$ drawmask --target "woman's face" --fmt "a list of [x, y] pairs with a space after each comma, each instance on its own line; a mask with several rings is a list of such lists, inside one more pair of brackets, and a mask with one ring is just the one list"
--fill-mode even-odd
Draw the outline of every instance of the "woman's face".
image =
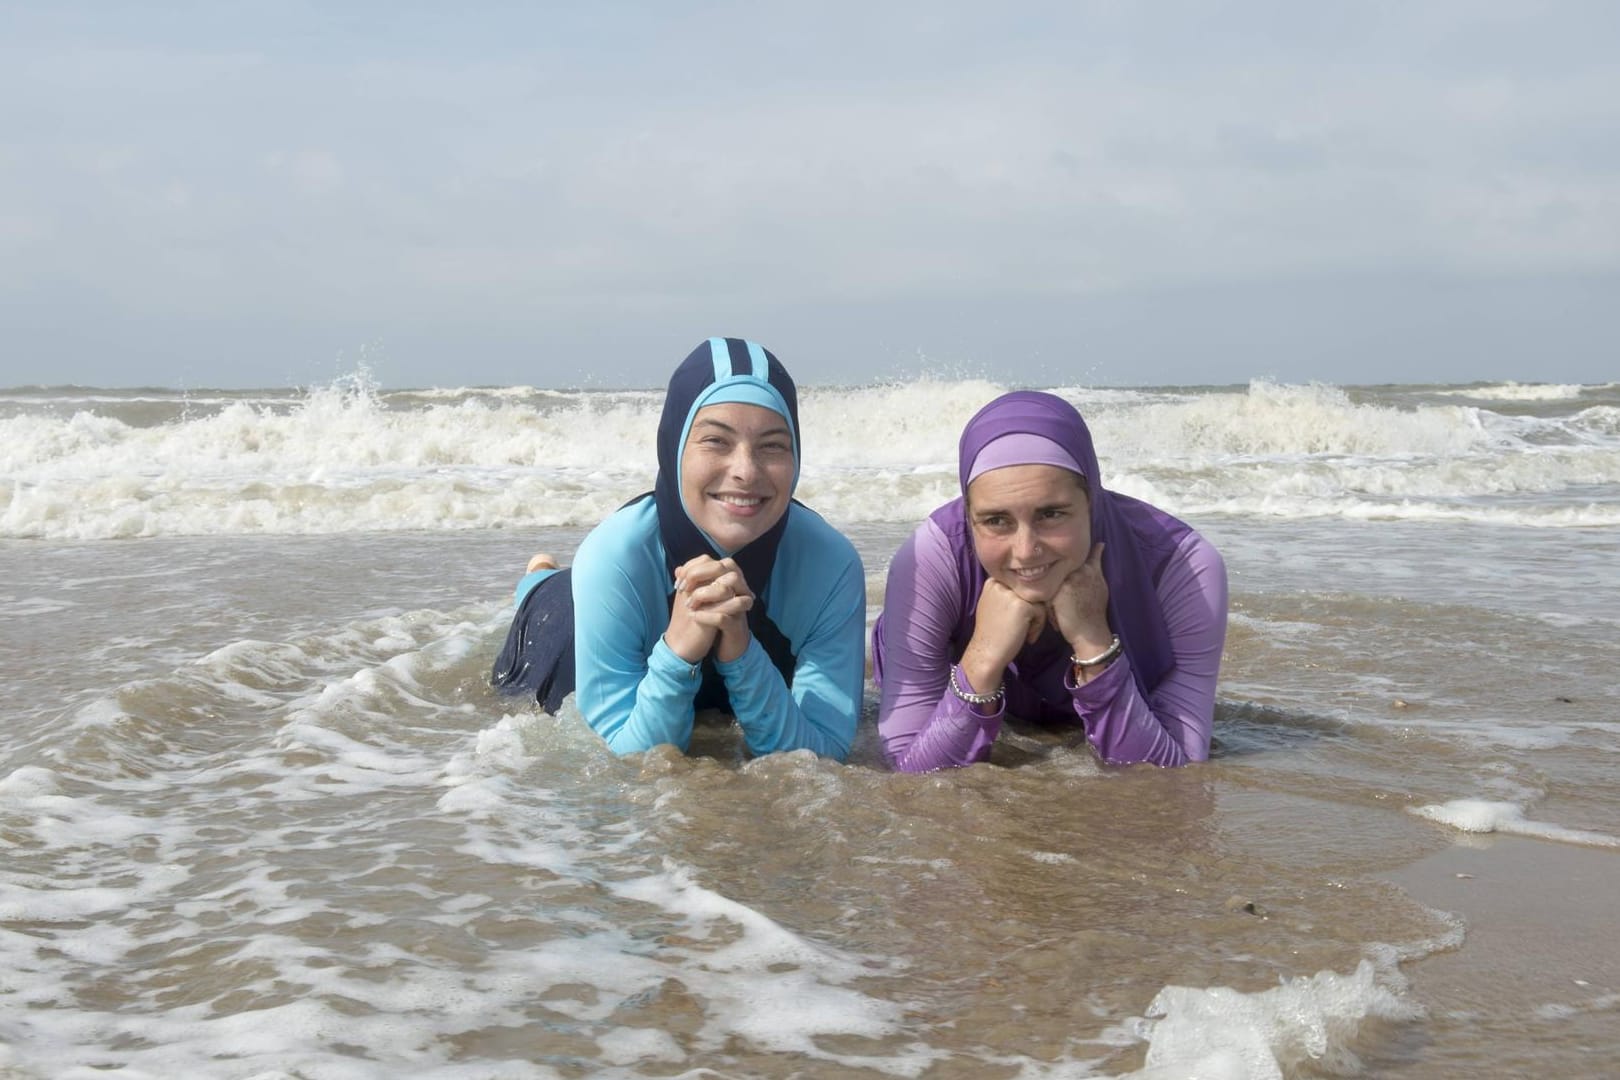
[[[694, 416], [680, 462], [680, 488], [683, 504], [691, 520], [726, 553], [735, 552], [765, 533], [779, 520], [789, 505], [795, 472], [792, 434], [787, 421], [779, 413], [761, 406], [739, 403], [727, 403], [703, 407]], [[749, 584], [761, 589], [765, 582]]]
[[1047, 603], [1056, 595], [1065, 578], [1085, 561], [1092, 547], [1088, 500], [1078, 475], [1055, 465], [1029, 464], [991, 470], [974, 479], [968, 488], [968, 510], [977, 557], [989, 577], [996, 580], [1030, 603]]

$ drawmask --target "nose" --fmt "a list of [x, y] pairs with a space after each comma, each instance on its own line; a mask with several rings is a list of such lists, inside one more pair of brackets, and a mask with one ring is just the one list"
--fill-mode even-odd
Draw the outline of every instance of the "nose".
[[1013, 555], [1020, 561], [1032, 560], [1039, 556], [1041, 549], [1040, 539], [1035, 529], [1028, 525], [1020, 525], [1014, 537], [1013, 546]]
[[759, 465], [753, 448], [744, 442], [733, 448], [728, 463], [729, 474], [738, 481], [751, 482], [759, 470]]

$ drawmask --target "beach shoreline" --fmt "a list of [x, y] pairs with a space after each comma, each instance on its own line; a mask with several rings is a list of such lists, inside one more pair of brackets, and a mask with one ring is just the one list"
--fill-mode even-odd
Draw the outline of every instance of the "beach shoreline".
[[[1597, 929], [1613, 923], [1614, 897], [1620, 894], [1620, 853], [1592, 847], [1512, 836], [1470, 836], [1385, 876], [1420, 903], [1458, 915], [1467, 923], [1462, 946], [1402, 965], [1413, 997], [1427, 1007], [1429, 1018], [1413, 1031], [1424, 1045], [1397, 1039], [1395, 1059], [1378, 1063], [1375, 1074], [1415, 1078], [1461, 1075], [1591, 1077], [1612, 1075], [1620, 1054], [1620, 940]], [[1503, 1056], [1503, 1046], [1518, 1046], [1522, 1057]], [[1482, 1029], [1499, 1036], [1481, 1039]]]

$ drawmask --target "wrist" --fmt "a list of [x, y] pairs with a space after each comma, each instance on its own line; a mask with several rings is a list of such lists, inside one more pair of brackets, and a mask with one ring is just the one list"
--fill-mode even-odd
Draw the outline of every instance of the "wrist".
[[1100, 623], [1088, 625], [1070, 634], [1065, 634], [1065, 641], [1069, 645], [1072, 656], [1083, 659], [1097, 656], [1111, 647], [1116, 636], [1106, 621]]
[[1101, 675], [1122, 652], [1122, 642], [1116, 633], [1111, 638], [1107, 645], [1094, 651], [1094, 645], [1082, 642], [1082, 649], [1078, 649], [1071, 656], [1072, 677], [1076, 685], [1082, 685]]
[[948, 685], [950, 693], [964, 703], [977, 714], [988, 717], [999, 715], [1005, 706], [1004, 684], [998, 680], [993, 689], [986, 693], [976, 692], [975, 687], [982, 684], [973, 683], [965, 670], [959, 665], [953, 665], [948, 672]]
[[696, 661], [688, 660], [672, 648], [667, 635], [662, 635], [647, 659], [648, 673], [657, 673], [693, 691], [698, 686], [701, 675], [701, 659]]
[[734, 633], [722, 631], [719, 635], [715, 655], [717, 660], [724, 663], [729, 663], [737, 660], [746, 652], [752, 636], [745, 625]]
[[999, 687], [1003, 682], [1009, 661], [976, 652], [970, 647], [955, 667], [967, 684], [961, 688], [973, 692], [989, 688]]
[[707, 655], [713, 643], [711, 639], [706, 639], [701, 635], [688, 635], [667, 629], [662, 636], [663, 643], [677, 658], [690, 665], [700, 664]]

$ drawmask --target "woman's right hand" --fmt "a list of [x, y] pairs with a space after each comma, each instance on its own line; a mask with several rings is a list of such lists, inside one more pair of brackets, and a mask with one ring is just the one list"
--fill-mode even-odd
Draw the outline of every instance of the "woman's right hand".
[[719, 659], [733, 660], [746, 646], [748, 638], [746, 614], [753, 605], [754, 597], [737, 565], [731, 559], [717, 560], [702, 554], [676, 569], [676, 593], [664, 639], [669, 648], [689, 664], [698, 664], [713, 650], [717, 639], [723, 639]]
[[961, 668], [977, 693], [990, 693], [1001, 684], [1007, 666], [1024, 646], [1040, 635], [1048, 617], [1045, 606], [1024, 600], [1004, 585], [992, 579], [986, 582], [976, 609], [973, 634], [961, 660]]

